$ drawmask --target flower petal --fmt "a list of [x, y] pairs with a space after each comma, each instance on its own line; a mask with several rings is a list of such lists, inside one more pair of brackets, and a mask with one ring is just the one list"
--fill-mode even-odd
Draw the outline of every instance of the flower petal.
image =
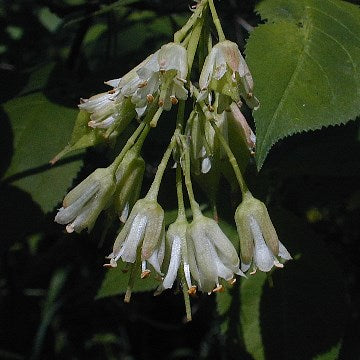
[[292, 257], [288, 251], [283, 244], [279, 241], [279, 251], [278, 256], [285, 260], [291, 260], [292, 258]]
[[136, 259], [137, 248], [142, 240], [144, 235], [147, 223], [147, 218], [145, 215], [137, 214], [134, 219], [131, 225], [131, 228], [127, 237], [121, 249], [119, 254], [123, 261], [127, 262], [134, 263]]
[[181, 255], [181, 239], [179, 236], [175, 236], [173, 239], [171, 250], [171, 254], [170, 261], [166, 276], [165, 277], [163, 281], [163, 287], [166, 289], [171, 288], [177, 276], [177, 273], [180, 265]]
[[254, 217], [250, 216], [249, 219], [250, 223], [250, 227], [253, 235], [255, 245], [254, 254], [254, 260], [255, 266], [259, 268], [262, 271], [267, 272], [271, 270], [274, 265], [274, 260], [276, 260], [271, 252], [265, 242], [260, 228], [257, 222]]

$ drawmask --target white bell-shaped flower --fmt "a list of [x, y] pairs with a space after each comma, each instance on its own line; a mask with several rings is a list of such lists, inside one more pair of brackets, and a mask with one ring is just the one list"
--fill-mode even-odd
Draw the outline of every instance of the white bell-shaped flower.
[[146, 277], [150, 272], [146, 265], [146, 261], [150, 263], [157, 273], [161, 274], [161, 266], [164, 258], [165, 246], [164, 211], [156, 201], [145, 198], [137, 201], [132, 210], [124, 226], [118, 235], [114, 244], [112, 253], [108, 256], [110, 263], [106, 265], [112, 267], [117, 267], [117, 261], [121, 258], [124, 262], [131, 263], [135, 263], [137, 259], [138, 249], [141, 248], [140, 255], [142, 266], [142, 277]]
[[188, 227], [186, 236], [187, 242], [187, 253], [191, 275], [196, 282], [200, 290], [208, 293], [220, 291], [224, 288], [219, 284], [219, 278], [232, 282], [235, 274], [245, 276], [239, 268], [239, 258], [234, 247], [215, 221], [202, 215], [196, 215]]
[[277, 257], [287, 260], [293, 259], [279, 239], [270, 218], [265, 204], [253, 197], [249, 191], [244, 195], [242, 203], [238, 207], [235, 214], [235, 220], [240, 240], [241, 259], [242, 261], [241, 269], [246, 272], [250, 267], [252, 262], [254, 271], [252, 273], [256, 272], [256, 269], [266, 272], [270, 271], [273, 267], [283, 267], [283, 264], [278, 261]]

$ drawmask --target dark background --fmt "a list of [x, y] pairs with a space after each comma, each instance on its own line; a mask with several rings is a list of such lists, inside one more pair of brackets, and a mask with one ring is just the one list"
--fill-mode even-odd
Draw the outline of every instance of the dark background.
[[[91, 234], [67, 235], [53, 220], [56, 211], [44, 213], [28, 194], [14, 186], [8, 178], [1, 183], [0, 254], [0, 359], [98, 359], [252, 359], [243, 347], [242, 331], [238, 326], [241, 316], [238, 284], [232, 291], [233, 303], [226, 315], [218, 316], [215, 296], [200, 295], [193, 300], [193, 322], [185, 324], [182, 296], [169, 291], [156, 298], [150, 293], [134, 293], [131, 304], [124, 304], [121, 296], [94, 300], [105, 273], [101, 267], [111, 245], [114, 232], [109, 234], [100, 246], [101, 226], [97, 225]], [[359, 169], [359, 120], [347, 124], [285, 139], [274, 147], [259, 175], [253, 176], [256, 172], [254, 164], [248, 165], [247, 176], [255, 195], [267, 203], [280, 235], [292, 254], [301, 254], [301, 259], [288, 264], [282, 272], [277, 272], [265, 283], [260, 304], [260, 321], [266, 359], [311, 359], [339, 343], [341, 359], [359, 359], [359, 255], [360, 176]], [[187, 18], [189, 10], [187, 1], [137, 1], [125, 7], [111, 8], [113, 1], [31, 1], [0, 1], [0, 98], [4, 103], [20, 94], [36, 69], [51, 62], [55, 65], [49, 74], [26, 94], [42, 89], [48, 99], [56, 103], [75, 108], [80, 97], [102, 91], [102, 82], [123, 74], [164, 43], [171, 41], [172, 35]], [[217, 4], [226, 35], [243, 49], [248, 34], [239, 23], [239, 16], [255, 27], [261, 20], [254, 13], [255, 1], [222, 1]], [[167, 141], [167, 129], [157, 130], [145, 144], [144, 156], [148, 164], [144, 189], [150, 184], [153, 168], [158, 162]], [[12, 126], [1, 109], [0, 137], [1, 157], [0, 174], [4, 174], [11, 161], [13, 150]], [[84, 166], [73, 183], [78, 182], [97, 167], [107, 164], [106, 148], [89, 149], [83, 156]], [[233, 211], [230, 191], [224, 182], [218, 203], [221, 217], [230, 222]], [[168, 211], [175, 208], [174, 190], [164, 185], [159, 201]], [[86, 44], [86, 37], [100, 23], [104, 29], [94, 42]], [[228, 330], [221, 334], [220, 327], [224, 320], [229, 322]], [[166, 183], [173, 184], [174, 180], [172, 173], [165, 178]]]

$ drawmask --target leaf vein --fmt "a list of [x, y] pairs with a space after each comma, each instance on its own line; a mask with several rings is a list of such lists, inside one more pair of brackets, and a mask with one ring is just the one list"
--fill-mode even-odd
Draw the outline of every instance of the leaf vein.
[[315, 29], [317, 29], [316, 30], [329, 38], [339, 45], [341, 49], [345, 52], [350, 61], [355, 72], [357, 73], [357, 69], [356, 64], [350, 53], [336, 38], [322, 30], [316, 26], [314, 25], [311, 26]]
[[335, 95], [331, 85], [330, 79], [327, 73], [323, 67], [309, 52], [305, 50], [305, 54], [309, 57], [309, 59], [313, 61], [314, 65], [315, 63], [324, 75], [326, 79], [326, 81], [331, 92], [332, 96], [332, 98], [335, 98]]
[[329, 14], [317, 8], [309, 7], [309, 6], [307, 7], [318, 12], [322, 14], [331, 19], [340, 25], [345, 29], [351, 34], [353, 35], [355, 39], [357, 39], [360, 43], [360, 39], [357, 34], [356, 34], [349, 29], [346, 25], [336, 18]]

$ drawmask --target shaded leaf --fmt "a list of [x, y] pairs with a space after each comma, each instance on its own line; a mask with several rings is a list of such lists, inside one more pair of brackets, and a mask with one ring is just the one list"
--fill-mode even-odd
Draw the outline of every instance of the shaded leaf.
[[360, 114], [360, 10], [357, 6], [337, 0], [264, 0], [257, 8], [263, 19], [269, 19], [267, 24], [261, 25], [252, 32], [246, 49], [247, 59], [253, 75], [255, 84], [255, 93], [261, 103], [260, 109], [254, 111], [257, 133], [257, 150], [256, 155], [258, 169], [263, 164], [270, 148], [280, 139], [295, 133], [310, 130], [319, 129], [325, 126], [343, 124]]
[[[111, 296], [119, 295], [125, 293], [129, 282], [130, 271], [126, 273], [123, 272], [124, 267], [124, 263], [118, 260], [118, 265], [116, 268], [112, 268], [108, 270], [103, 281], [99, 290], [96, 297], [98, 299]], [[144, 279], [140, 279], [140, 264], [136, 270], [138, 270], [138, 274], [137, 274], [132, 292], [141, 292], [155, 290], [160, 283], [159, 281], [155, 279], [152, 275]]]
[[39, 204], [44, 212], [52, 210], [69, 188], [82, 163], [78, 158], [68, 158], [53, 167], [49, 166], [49, 161], [54, 154], [65, 145], [72, 129], [74, 117], [77, 111], [49, 102], [40, 92], [17, 98], [4, 104], [4, 109], [10, 121], [14, 136], [13, 146], [14, 152], [10, 165], [5, 174], [5, 180], [31, 194], [33, 200]]

